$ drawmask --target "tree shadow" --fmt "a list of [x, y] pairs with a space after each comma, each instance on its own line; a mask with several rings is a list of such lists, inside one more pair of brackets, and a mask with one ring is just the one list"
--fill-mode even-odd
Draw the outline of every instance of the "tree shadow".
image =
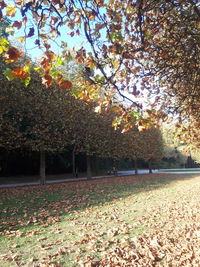
[[148, 192], [163, 188], [172, 184], [178, 181], [190, 180], [200, 176], [199, 174], [144, 174], [146, 175], [123, 176], [89, 180], [83, 181], [54, 184], [43, 186], [38, 185], [12, 188], [1, 188], [0, 191], [1, 196], [0, 205], [0, 231], [15, 231], [23, 228], [24, 231], [28, 230], [30, 227], [35, 226], [39, 227], [45, 224], [51, 225], [63, 217], [72, 216], [76, 212], [80, 212], [90, 207], [96, 207], [100, 205], [108, 204], [118, 199], [124, 199], [132, 195], [136, 195], [142, 192]]

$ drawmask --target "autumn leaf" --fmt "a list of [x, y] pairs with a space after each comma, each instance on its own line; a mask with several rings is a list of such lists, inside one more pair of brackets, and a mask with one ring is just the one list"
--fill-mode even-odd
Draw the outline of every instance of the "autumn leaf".
[[72, 83], [68, 80], [61, 80], [59, 83], [61, 89], [66, 90], [67, 89], [71, 89], [72, 87]]
[[49, 50], [48, 49], [45, 53], [45, 54], [49, 60], [50, 62], [56, 59], [56, 54], [53, 52]]
[[9, 43], [6, 38], [1, 38], [0, 41], [0, 54], [4, 53], [3, 52], [8, 50], [9, 44]]
[[12, 72], [11, 72], [14, 77], [22, 79], [26, 79], [29, 74], [24, 68], [25, 67], [18, 67], [14, 69], [13, 68]]
[[42, 83], [47, 87], [51, 86], [53, 82], [53, 78], [48, 74], [46, 73], [42, 78]]
[[74, 29], [75, 25], [74, 22], [70, 22], [69, 24], [68, 22], [68, 26], [70, 29]]
[[51, 25], [55, 25], [57, 23], [58, 19], [57, 17], [52, 16], [50, 22], [51, 20]]
[[10, 47], [6, 52], [4, 56], [6, 62], [11, 63], [15, 62], [20, 59], [22, 58], [23, 54], [23, 52], [21, 52], [15, 47]]
[[51, 66], [50, 62], [48, 58], [43, 57], [41, 61], [41, 64], [46, 73], [50, 71], [51, 67]]
[[6, 16], [13, 17], [15, 16], [17, 10], [16, 7], [12, 6], [7, 6], [6, 9]]
[[13, 25], [11, 26], [18, 28], [16, 29], [20, 29], [22, 26], [22, 22], [20, 21], [14, 21]]

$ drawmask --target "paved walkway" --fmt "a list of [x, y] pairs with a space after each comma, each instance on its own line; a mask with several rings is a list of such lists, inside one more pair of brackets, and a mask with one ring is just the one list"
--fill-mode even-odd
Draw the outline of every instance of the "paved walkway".
[[[87, 180], [87, 177], [82, 177], [78, 178], [70, 178], [62, 179], [50, 180], [46, 180], [46, 184], [52, 184], [57, 183], [70, 182], [83, 181]], [[166, 173], [177, 174], [184, 174], [189, 173], [187, 174], [196, 173], [200, 173], [200, 169], [199, 169], [196, 171], [177, 171], [176, 169], [164, 170], [159, 170], [155, 169], [157, 170], [153, 170], [153, 173], [163, 173], [168, 174]], [[34, 182], [20, 183], [4, 184], [0, 184], [0, 188], [18, 187], [23, 186], [40, 185], [40, 181], [36, 181]], [[133, 170], [130, 170], [126, 171], [119, 171], [117, 172], [117, 176], [124, 176], [135, 175], [135, 173]], [[98, 179], [114, 177], [116, 175], [106, 175], [102, 176], [93, 176], [92, 179]], [[149, 170], [138, 170], [138, 174], [148, 174], [149, 172]]]
[[[46, 184], [52, 184], [56, 183], [71, 182], [82, 181], [87, 180], [87, 177], [82, 177], [78, 178], [70, 178], [62, 179], [50, 180], [46, 180]], [[23, 186], [36, 185], [40, 185], [40, 181], [36, 181], [36, 182], [18, 183], [6, 184], [0, 184], [0, 188], [15, 187]], [[103, 178], [114, 177], [114, 175], [111, 175], [107, 176], [95, 176], [91, 178], [94, 179]]]
[[[0, 188], [18, 187], [23, 186], [40, 185], [40, 180], [33, 182], [22, 182], [16, 183], [4, 184], [0, 184]], [[83, 181], [87, 180], [87, 177], [82, 177], [78, 178], [72, 178], [60, 179], [50, 180], [46, 180], [46, 184], [50, 184], [66, 182], [70, 182]], [[128, 170], [130, 171], [119, 171], [117, 172], [117, 176], [122, 176], [135, 175], [135, 172], [132, 170]], [[114, 177], [116, 175], [106, 175], [102, 176], [93, 176], [92, 179], [98, 179]], [[138, 170], [138, 174], [146, 174], [150, 172], [147, 170]], [[157, 170], [153, 170], [154, 173], [158, 172]]]

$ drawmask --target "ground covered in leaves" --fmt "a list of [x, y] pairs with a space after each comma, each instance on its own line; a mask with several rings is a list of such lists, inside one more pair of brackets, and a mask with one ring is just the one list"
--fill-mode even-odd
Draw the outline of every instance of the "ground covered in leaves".
[[81, 182], [57, 184], [45, 186], [29, 186], [21, 188], [14, 188], [0, 189], [0, 266], [62, 267], [69, 266], [97, 267], [132, 266], [200, 266], [200, 177], [196, 174], [154, 174], [150, 175], [143, 175], [102, 179]]

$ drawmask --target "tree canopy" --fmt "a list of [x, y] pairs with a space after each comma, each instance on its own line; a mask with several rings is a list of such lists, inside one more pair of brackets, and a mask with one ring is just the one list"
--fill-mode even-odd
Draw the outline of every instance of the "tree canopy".
[[[200, 72], [199, 55], [200, 31], [199, 33], [200, 14], [199, 3], [195, 0], [161, 0], [155, 1], [149, 0], [121, 1], [107, 0], [97, 0], [85, 1], [81, 0], [25, 1], [4, 1], [0, 3], [1, 10], [0, 15], [1, 21], [6, 17], [12, 20], [8, 32], [16, 36], [16, 29], [25, 33], [19, 39], [25, 41], [30, 39], [40, 48], [44, 50], [44, 54], [40, 62], [43, 82], [46, 86], [52, 85], [54, 79], [62, 89], [71, 89], [74, 82], [64, 78], [63, 74], [57, 70], [64, 58], [70, 59], [72, 52], [65, 46], [60, 55], [56, 55], [53, 49], [51, 40], [63, 40], [69, 45], [74, 43], [83, 36], [86, 41], [86, 45], [73, 50], [77, 62], [84, 65], [88, 79], [82, 86], [82, 93], [78, 96], [88, 101], [92, 96], [97, 98], [99, 107], [115, 103], [116, 93], [130, 103], [125, 113], [122, 107], [120, 113], [122, 118], [119, 123], [128, 118], [136, 126], [145, 126], [147, 122], [144, 116], [149, 116], [152, 122], [156, 123], [157, 119], [164, 116], [164, 112], [175, 111], [183, 118], [192, 116], [192, 120], [199, 121], [199, 76]], [[0, 50], [3, 60], [7, 62], [18, 62], [23, 54], [2, 38], [0, 42]], [[28, 83], [28, 78], [27, 62], [5, 73], [8, 77], [12, 76], [20, 78]], [[147, 93], [152, 107], [148, 109], [140, 101]], [[133, 111], [137, 113], [137, 121], [135, 115], [130, 117]], [[99, 96], [99, 92], [104, 96], [103, 100]], [[158, 112], [159, 108], [163, 110]], [[128, 96], [125, 91], [129, 92]]]

